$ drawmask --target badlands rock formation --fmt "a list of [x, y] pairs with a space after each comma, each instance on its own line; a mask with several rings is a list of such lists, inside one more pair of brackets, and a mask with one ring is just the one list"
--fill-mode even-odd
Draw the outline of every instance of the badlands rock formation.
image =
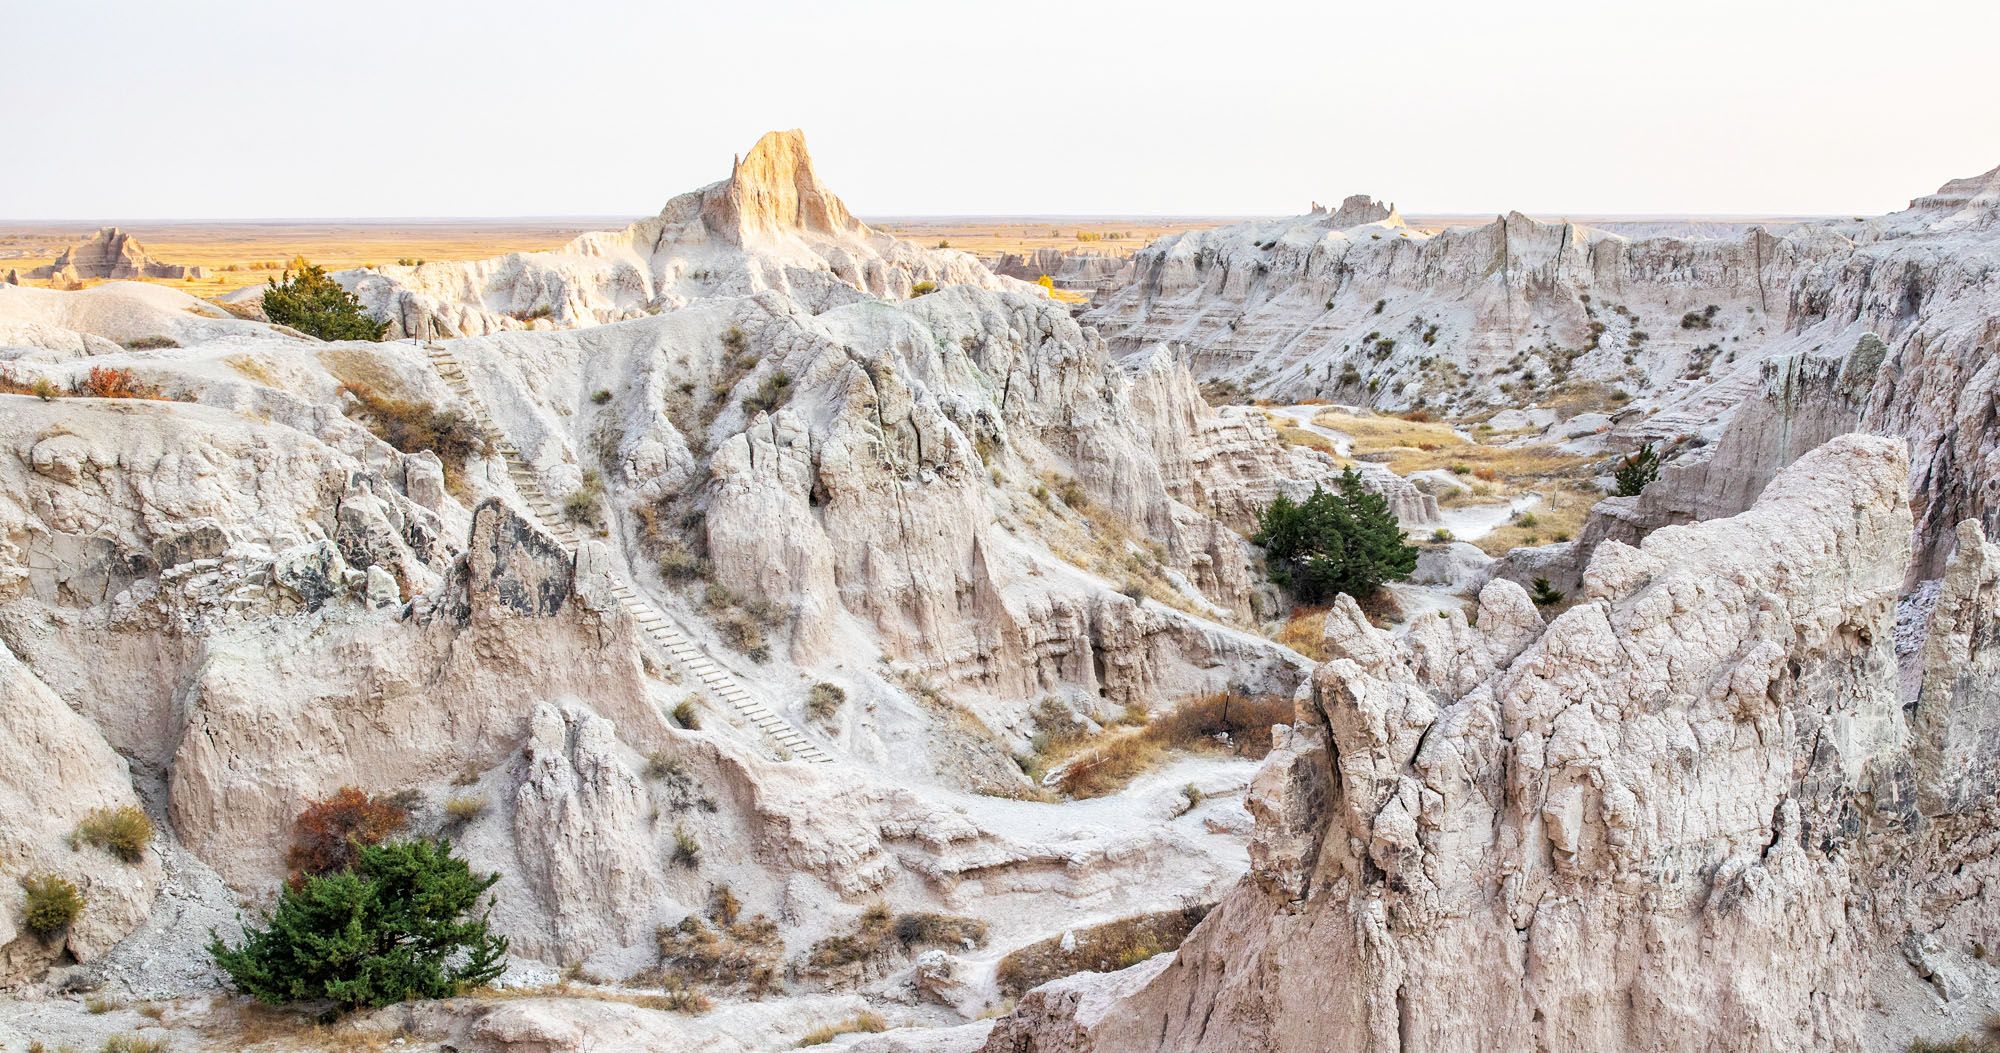
[[[1542, 223], [1515, 212], [1484, 226], [1429, 234], [1409, 228], [1394, 209], [1360, 196], [1304, 216], [1185, 233], [1162, 239], [1134, 257], [1134, 281], [1085, 316], [1122, 355], [1165, 343], [1184, 349], [1198, 377], [1235, 380], [1253, 394], [1295, 401], [1304, 397], [1461, 413], [1548, 400], [1568, 413], [1603, 408], [1613, 448], [1719, 434], [1731, 413], [1764, 391], [1795, 404], [1821, 396], [1787, 386], [1834, 376], [1838, 406], [1803, 411], [1820, 419], [1806, 430], [1756, 454], [1759, 466], [1706, 486], [1730, 494], [1697, 497], [1681, 486], [1672, 501], [1704, 500], [1703, 515], [1740, 512], [1774, 470], [1844, 426], [1910, 440], [1924, 574], [1934, 575], [1948, 554], [1951, 528], [1966, 517], [2000, 530], [1994, 484], [2000, 441], [1986, 411], [2000, 389], [1993, 351], [2000, 332], [2000, 169], [1947, 185], [1889, 217], [1754, 228], [1720, 237], [1626, 237], [1568, 223]], [[1865, 362], [1841, 364], [1871, 339]]]
[[1887, 1049], [1877, 1005], [1914, 998], [1961, 999], [1984, 979], [1983, 949], [1994, 936], [1994, 709], [1984, 676], [1994, 635], [1993, 546], [1966, 525], [1917, 664], [1915, 696], [1899, 691], [1894, 621], [1911, 531], [1900, 445], [1852, 435], [1803, 456], [1741, 516], [1653, 532], [1638, 549], [1608, 541], [1589, 567], [1586, 601], [1544, 626], [1518, 587], [1497, 581], [1481, 595], [1477, 628], [1456, 615], [1397, 640], [1369, 626], [1345, 600], [1326, 630], [1335, 659], [1318, 667], [1286, 739], [1256, 780], [1253, 869], [1171, 960], [1112, 978], [1079, 977], [1031, 993], [984, 1047], [993, 1053], [1064, 1050]]
[[[1332, 479], [1334, 458], [1282, 442], [1259, 409], [1210, 406], [1197, 381], [1228, 356], [1121, 321], [1131, 289], [1102, 309], [1117, 343], [1021, 283], [869, 231], [816, 179], [796, 132], [766, 136], [721, 183], [675, 198], [660, 216], [555, 253], [344, 275], [371, 308], [436, 342], [322, 343], [152, 285], [114, 284], [78, 293], [0, 286], [0, 359], [10, 390], [64, 394], [92, 370], [128, 370], [147, 400], [0, 394], [0, 828], [0, 885], [48, 871], [84, 890], [85, 914], [56, 941], [25, 932], [15, 895], [1, 902], [0, 1043], [21, 1046], [62, 1005], [93, 1049], [105, 1038], [67, 992], [176, 999], [163, 1027], [214, 988], [199, 943], [278, 887], [291, 825], [304, 803], [352, 785], [409, 802], [414, 834], [448, 834], [496, 886], [516, 984], [545, 985], [569, 967], [598, 980], [505, 1001], [451, 1000], [377, 1016], [370, 1025], [470, 1051], [785, 1047], [868, 1006], [938, 1029], [867, 1038], [872, 1050], [1871, 1049], [1962, 1030], [1981, 1005], [2000, 917], [1991, 904], [2000, 552], [1989, 540], [1993, 378], [1979, 302], [1992, 181], [1954, 185], [1895, 218], [1813, 234], [1849, 245], [1839, 298], [1782, 297], [1788, 330], [1742, 355], [1740, 378], [1607, 431], [1622, 443], [1686, 426], [1700, 433], [1641, 498], [1609, 502], [1583, 538], [1578, 604], [1549, 619], [1509, 580], [1485, 582], [1469, 617], [1446, 597], [1390, 631], [1338, 603], [1320, 666], [1264, 637], [1287, 612], [1246, 538], [1264, 504]], [[1598, 317], [1632, 324], [1602, 296], [1663, 247], [1592, 234], [1541, 258], [1548, 232], [1521, 226], [1423, 238], [1377, 202], [1354, 198], [1272, 239], [1337, 275], [1336, 306], [1369, 326], [1388, 275], [1442, 301], [1498, 258], [1501, 281], [1460, 308], [1543, 302], [1587, 272]], [[1093, 729], [1216, 691], [1291, 695], [1297, 711], [1267, 763], [1184, 756], [1104, 799], [1049, 802], [1016, 761], [1059, 723]], [[1000, 954], [1126, 916], [1219, 903], [1181, 951], [1115, 974], [1057, 980], [990, 1024]], [[768, 923], [769, 1000], [720, 984], [714, 1014], [695, 1019], [619, 1000], [656, 988], [663, 935], [700, 925], [722, 889]], [[890, 947], [878, 961], [815, 966], [809, 951], [877, 904], [984, 921], [985, 946]], [[92, 808], [143, 806], [159, 831], [138, 863], [67, 842]], [[1437, 500], [1377, 466], [1368, 476], [1412, 526], [1429, 524]], [[1686, 304], [1750, 279], [1686, 247]], [[1378, 378], [1411, 346], [1463, 336], [1440, 311], [1367, 361]], [[1224, 267], [1221, 249], [1138, 268], [1135, 289]], [[1721, 333], [1750, 324], [1659, 297]], [[1893, 275], [1910, 313], [1881, 314]], [[1256, 299], [1258, 275], [1217, 285]]]
[[[163, 399], [0, 398], [0, 615], [10, 727], [27, 729], [0, 832], [10, 880], [32, 865], [71, 875], [90, 897], [85, 919], [55, 946], [23, 932], [9, 898], [0, 954], [6, 984], [112, 984], [164, 995], [209, 982], [183, 912], [222, 919], [277, 887], [291, 823], [305, 802], [351, 784], [410, 801], [415, 832], [451, 834], [476, 867], [503, 875], [497, 920], [527, 981], [577, 962], [606, 978], [646, 977], [658, 962], [657, 929], [701, 914], [717, 884], [776, 922], [779, 965], [841, 930], [872, 900], [987, 920], [991, 950], [925, 962], [926, 977], [962, 976], [964, 1012], [978, 1010], [997, 954], [1077, 925], [1212, 899], [1242, 871], [1244, 762], [1188, 761], [1115, 799], [1072, 806], [1005, 799], [1037, 793], [1015, 764], [1051, 704], [1091, 723], [1218, 689], [1291, 692], [1308, 663], [1248, 629], [1278, 602], [1242, 534], [1270, 497], [1330, 479], [1331, 459], [1281, 444], [1261, 417], [1218, 414], [1172, 355], [1114, 364], [1102, 342], [1047, 299], [961, 284], [915, 298], [876, 299], [766, 245], [832, 231], [867, 237], [778, 137], [738, 165], [737, 178], [669, 209], [727, 243], [743, 274], [785, 278], [751, 295], [719, 295], [619, 324], [420, 344], [318, 343], [155, 286], [115, 284], [79, 293], [0, 288], [0, 355], [13, 382], [65, 391], [91, 369], [129, 370]], [[138, 865], [71, 853], [62, 843], [87, 808], [140, 800], [163, 829], [154, 853]], [[457, 439], [401, 450], [381, 438], [400, 419]], [[833, 761], [809, 766], [770, 734], [780, 723]], [[835, 712], [812, 716], [805, 695], [819, 681], [846, 691]], [[858, 982], [916, 999], [895, 962]], [[889, 283], [949, 271], [896, 270], [890, 245], [869, 274]], [[121, 970], [163, 956], [194, 973]], [[1213, 799], [1191, 811], [1184, 785]]]
[[59, 282], [72, 283], [88, 279], [119, 280], [142, 278], [182, 279], [205, 277], [203, 267], [165, 263], [151, 259], [137, 239], [115, 227], [100, 228], [89, 240], [63, 249], [52, 264], [28, 270], [26, 277], [33, 279], [51, 279]]
[[770, 289], [813, 311], [873, 297], [907, 298], [920, 283], [936, 286], [963, 284], [1040, 296], [1030, 284], [997, 277], [968, 252], [926, 249], [875, 231], [856, 219], [815, 174], [801, 131], [769, 132], [732, 165], [729, 178], [671, 199], [659, 214], [618, 231], [584, 234], [554, 253], [518, 253], [487, 261], [431, 263], [339, 272], [335, 276], [391, 327], [390, 335], [472, 336], [544, 325], [572, 328], [640, 318], [708, 297], [750, 295]]

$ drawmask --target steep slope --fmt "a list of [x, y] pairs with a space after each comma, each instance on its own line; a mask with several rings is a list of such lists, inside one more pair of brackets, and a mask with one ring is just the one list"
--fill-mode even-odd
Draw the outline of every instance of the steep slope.
[[1889, 1049], [1907, 1026], [1949, 1033], [1979, 1012], [1984, 948], [2000, 911], [1992, 899], [1995, 717], [1982, 675], [1991, 662], [1993, 546], [1967, 525], [1909, 698], [1899, 691], [1894, 624], [1910, 529], [1901, 449], [1886, 439], [1850, 435], [1799, 458], [1747, 513], [1600, 548], [1587, 576], [1587, 600], [1543, 627], [1517, 586], [1496, 581], [1482, 594], [1477, 629], [1455, 617], [1398, 641], [1372, 628], [1345, 602], [1327, 627], [1335, 659], [1318, 667], [1286, 742], [1257, 776], [1252, 871], [1176, 954], [1111, 977], [1080, 977], [1038, 990], [994, 1030], [987, 1051], [1604, 1049]]
[[858, 221], [816, 175], [801, 131], [766, 133], [747, 154], [735, 160], [728, 178], [671, 199], [659, 214], [618, 231], [584, 234], [554, 253], [518, 253], [485, 261], [429, 263], [340, 272], [335, 276], [391, 327], [390, 335], [472, 336], [533, 327], [579, 327], [644, 317], [703, 298], [774, 291], [816, 311], [868, 296], [906, 299], [920, 282], [940, 286], [960, 284], [1041, 296], [1030, 284], [998, 277], [965, 252], [922, 248], [875, 231]]

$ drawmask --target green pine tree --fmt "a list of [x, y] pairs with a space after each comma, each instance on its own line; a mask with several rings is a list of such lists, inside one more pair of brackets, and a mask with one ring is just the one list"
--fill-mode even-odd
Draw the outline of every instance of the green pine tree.
[[1639, 495], [1647, 485], [1658, 478], [1660, 460], [1652, 445], [1648, 443], [1622, 460], [1614, 471], [1617, 496], [1628, 497]]
[[1539, 606], [1549, 606], [1560, 604], [1564, 599], [1566, 594], [1559, 590], [1555, 589], [1547, 577], [1535, 577], [1533, 581], [1533, 589], [1531, 595], [1532, 602]]
[[473, 874], [465, 861], [452, 855], [450, 843], [414, 840], [362, 847], [353, 869], [312, 877], [282, 890], [276, 909], [263, 917], [264, 927], [249, 927], [243, 945], [232, 949], [211, 931], [210, 953], [239, 990], [269, 1004], [327, 1001], [340, 1010], [382, 1006], [413, 998], [444, 998], [497, 978], [505, 969], [506, 938], [490, 934], [486, 915], [473, 916], [482, 896], [500, 878]]
[[271, 322], [287, 326], [323, 340], [381, 340], [387, 328], [387, 322], [378, 322], [367, 314], [356, 297], [345, 290], [320, 267], [310, 263], [301, 256], [294, 259], [283, 275], [283, 281], [267, 279], [267, 290], [262, 299], [263, 312]]
[[1365, 597], [1385, 581], [1405, 579], [1416, 568], [1417, 549], [1409, 544], [1386, 499], [1367, 488], [1352, 468], [1344, 472], [1335, 490], [1318, 488], [1302, 503], [1281, 495], [1261, 514], [1259, 532], [1252, 540], [1265, 548], [1270, 576], [1304, 602], [1321, 602], [1340, 592]]

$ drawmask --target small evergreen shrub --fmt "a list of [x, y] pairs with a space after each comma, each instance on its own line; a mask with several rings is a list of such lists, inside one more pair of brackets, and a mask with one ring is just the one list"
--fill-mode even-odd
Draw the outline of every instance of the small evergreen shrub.
[[344, 289], [320, 267], [298, 256], [283, 273], [283, 279], [267, 279], [267, 289], [262, 299], [263, 312], [271, 322], [289, 327], [323, 340], [348, 340], [381, 341], [388, 323], [377, 321], [367, 314], [356, 297]]
[[1545, 577], [1536, 577], [1533, 581], [1533, 588], [1531, 592], [1531, 600], [1539, 606], [1551, 606], [1561, 603], [1565, 597], [1565, 593], [1555, 589], [1549, 579]]
[[246, 930], [244, 943], [232, 948], [212, 932], [209, 952], [237, 989], [266, 1003], [329, 1002], [338, 1010], [385, 1006], [410, 999], [449, 997], [493, 980], [505, 971], [506, 937], [490, 934], [486, 914], [473, 915], [499, 875], [477, 875], [442, 842], [415, 840], [362, 847], [352, 870], [314, 877], [281, 890], [277, 908]]
[[1614, 479], [1617, 495], [1623, 497], [1638, 496], [1646, 486], [1659, 477], [1659, 457], [1650, 442], [1623, 459], [1614, 471]]

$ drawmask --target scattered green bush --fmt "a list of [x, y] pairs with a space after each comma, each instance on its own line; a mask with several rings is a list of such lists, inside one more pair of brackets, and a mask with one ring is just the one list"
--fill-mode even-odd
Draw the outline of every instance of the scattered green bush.
[[20, 884], [25, 894], [25, 903], [22, 916], [23, 923], [28, 930], [46, 938], [65, 930], [79, 917], [85, 905], [85, 899], [73, 883], [53, 873], [22, 877]]
[[914, 283], [911, 289], [911, 297], [914, 298], [923, 296], [933, 292], [937, 289], [937, 285], [933, 282], [927, 280]]
[[567, 496], [562, 507], [564, 518], [572, 524], [595, 526], [600, 522], [600, 500], [604, 491], [602, 477], [594, 470], [586, 470], [578, 487]]
[[113, 1035], [106, 1039], [100, 1049], [100, 1053], [164, 1053], [169, 1047], [168, 1040], [161, 1036], [143, 1036], [131, 1033]]
[[142, 810], [134, 806], [95, 809], [87, 814], [74, 832], [74, 841], [104, 848], [123, 861], [129, 863], [141, 862], [154, 831], [150, 820]]
[[271, 322], [287, 326], [322, 340], [349, 340], [380, 341], [386, 331], [387, 323], [377, 321], [367, 314], [356, 297], [345, 290], [321, 268], [300, 256], [283, 273], [283, 280], [267, 279], [267, 289], [262, 299], [263, 312]]
[[338, 1010], [383, 1006], [414, 998], [445, 998], [495, 979], [505, 971], [506, 937], [490, 934], [486, 914], [472, 915], [499, 875], [476, 876], [448, 843], [414, 840], [362, 847], [354, 868], [282, 888], [277, 908], [246, 930], [243, 945], [232, 948], [212, 932], [209, 952], [237, 989], [269, 1004], [327, 1000]]
[[592, 403], [600, 406], [608, 403], [612, 398], [612, 393], [606, 389], [600, 389], [591, 396]]

